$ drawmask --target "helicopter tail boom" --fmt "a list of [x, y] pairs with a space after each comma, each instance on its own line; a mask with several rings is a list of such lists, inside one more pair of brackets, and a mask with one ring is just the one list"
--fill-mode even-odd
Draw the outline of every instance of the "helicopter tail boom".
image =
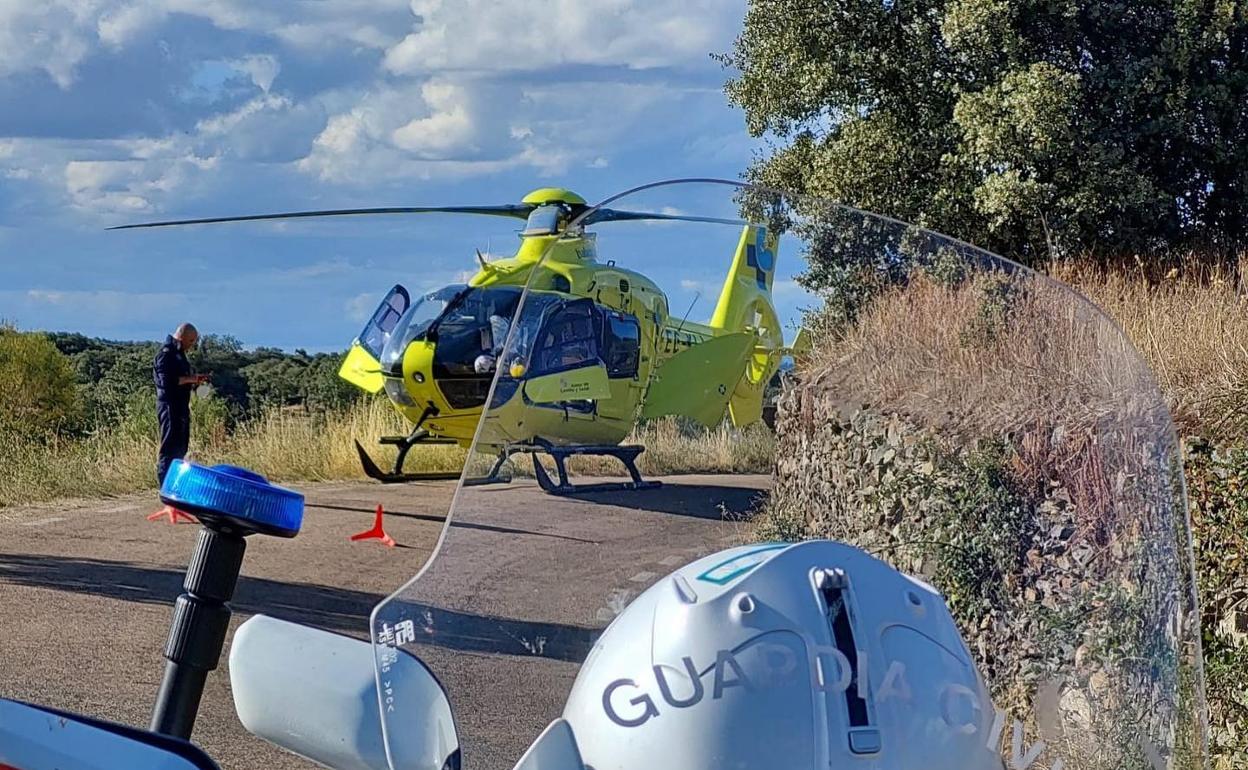
[[759, 328], [760, 321], [756, 314], [772, 309], [771, 293], [774, 280], [777, 244], [775, 237], [767, 233], [766, 227], [751, 225], [744, 228], [709, 325], [714, 328], [730, 332], [743, 331], [748, 327]]
[[778, 241], [764, 226], [750, 225], [744, 228], [709, 326], [724, 334], [750, 332], [755, 342], [744, 371], [729, 400], [729, 412], [735, 425], [741, 426], [762, 419], [764, 389], [778, 366], [783, 343], [779, 320], [772, 298]]

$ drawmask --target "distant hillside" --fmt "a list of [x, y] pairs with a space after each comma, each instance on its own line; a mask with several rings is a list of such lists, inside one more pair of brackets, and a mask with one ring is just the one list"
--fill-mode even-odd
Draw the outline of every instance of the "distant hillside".
[[[211, 374], [213, 394], [224, 401], [233, 420], [257, 413], [269, 407], [302, 406], [312, 411], [345, 407], [358, 398], [359, 392], [336, 376], [343, 353], [310, 354], [302, 349], [289, 353], [276, 348], [259, 347], [250, 349], [233, 336], [206, 335], [189, 357], [196, 371]], [[88, 429], [116, 423], [124, 416], [127, 404], [154, 391], [151, 364], [161, 341], [119, 341], [90, 337], [75, 332], [52, 332], [44, 335], [70, 360], [82, 398]]]

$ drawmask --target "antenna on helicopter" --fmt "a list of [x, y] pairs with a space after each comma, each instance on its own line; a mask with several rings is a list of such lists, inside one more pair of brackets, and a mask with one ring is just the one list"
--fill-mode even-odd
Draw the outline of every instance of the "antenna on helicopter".
[[695, 292], [695, 296], [680, 323], [675, 331], [678, 335], [683, 327], [697, 302], [700, 298], [701, 294], [700, 290]]

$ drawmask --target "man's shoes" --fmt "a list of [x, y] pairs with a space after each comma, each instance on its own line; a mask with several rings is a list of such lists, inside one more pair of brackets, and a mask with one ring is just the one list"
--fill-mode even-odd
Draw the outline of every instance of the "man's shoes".
[[146, 517], [148, 521], [155, 521], [167, 516], [169, 524], [177, 524], [181, 519], [191, 523], [197, 523], [197, 519], [194, 516], [172, 506], [165, 505], [162, 509], [151, 514]]

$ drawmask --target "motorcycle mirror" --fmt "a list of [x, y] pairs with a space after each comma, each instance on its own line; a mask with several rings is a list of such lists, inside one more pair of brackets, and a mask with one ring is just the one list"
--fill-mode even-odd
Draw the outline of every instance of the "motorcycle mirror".
[[437, 770], [458, 766], [459, 744], [449, 701], [441, 685], [417, 657], [398, 650], [388, 670], [385, 685], [387, 699], [402, 698], [404, 708], [423, 716], [406, 724], [402, 734], [388, 736], [392, 755], [388, 764], [383, 736], [373, 646], [368, 642], [258, 614], [241, 625], [235, 634], [229, 658], [230, 675], [237, 715], [247, 731], [284, 749], [337, 770]]
[[218, 770], [217, 766], [203, 751], [184, 740], [97, 720], [58, 710], [0, 698], [0, 767], [27, 768], [57, 768], [61, 770], [129, 770], [133, 768], [150, 768], [162, 770]]

